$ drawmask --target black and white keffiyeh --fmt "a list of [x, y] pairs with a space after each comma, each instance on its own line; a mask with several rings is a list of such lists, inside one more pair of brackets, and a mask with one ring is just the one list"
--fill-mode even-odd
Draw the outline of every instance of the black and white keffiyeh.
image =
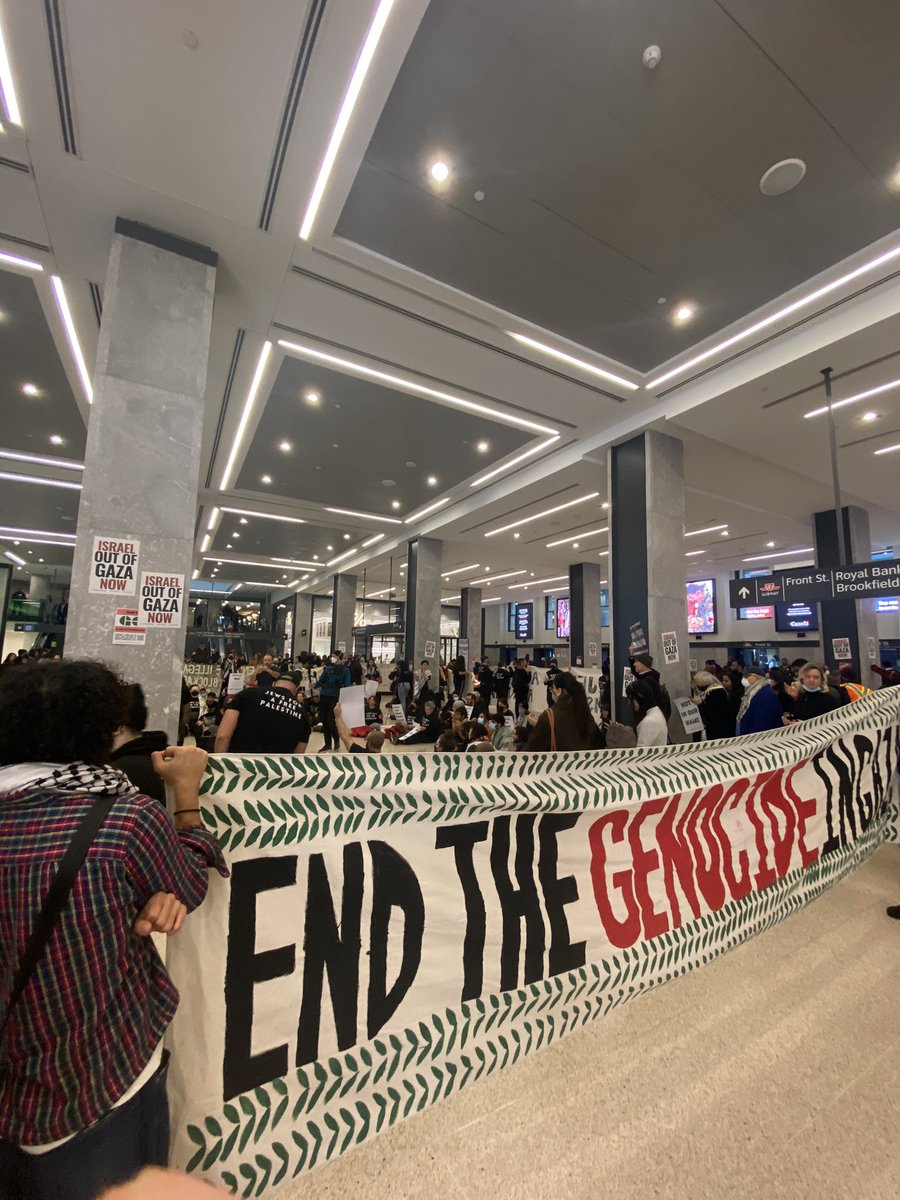
[[59, 793], [74, 795], [108, 795], [123, 796], [138, 795], [138, 790], [122, 772], [111, 767], [93, 765], [82, 762], [76, 762], [53, 768], [50, 772], [30, 781], [30, 787], [52, 790]]

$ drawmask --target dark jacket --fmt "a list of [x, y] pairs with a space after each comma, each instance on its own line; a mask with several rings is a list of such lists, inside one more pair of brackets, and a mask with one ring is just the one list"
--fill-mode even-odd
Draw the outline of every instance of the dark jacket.
[[154, 752], [165, 750], [170, 742], [165, 731], [145, 731], [136, 738], [126, 743], [113, 752], [110, 757], [110, 765], [124, 774], [137, 788], [139, 792], [165, 804], [165, 786], [161, 777], [155, 773], [150, 755]]
[[664, 693], [659, 672], [653, 668], [643, 672], [637, 672], [634, 668], [635, 659], [631, 659], [632, 668], [635, 682], [639, 681], [647, 683], [653, 692], [655, 704], [660, 708], [667, 721], [671, 716], [671, 703], [666, 692]]
[[[572, 701], [564, 694], [552, 708], [553, 731], [555, 731], [555, 748], [561, 751], [593, 749], [597, 743], [596, 730], [591, 731], [587, 738], [577, 728]], [[525, 749], [532, 751], [543, 751], [552, 749], [551, 710], [544, 710], [531, 732]]]
[[801, 687], [797, 698], [793, 705], [792, 714], [796, 720], [805, 720], [820, 716], [839, 707], [838, 703], [830, 693], [822, 691], [806, 692]]
[[736, 729], [735, 711], [728, 692], [721, 686], [711, 687], [705, 693], [699, 706], [699, 712], [709, 739], [714, 740], [735, 737]]
[[753, 697], [748, 708], [740, 722], [739, 733], [743, 735], [780, 728], [783, 724], [782, 719], [783, 711], [781, 702], [778, 696], [770, 686], [764, 685]]

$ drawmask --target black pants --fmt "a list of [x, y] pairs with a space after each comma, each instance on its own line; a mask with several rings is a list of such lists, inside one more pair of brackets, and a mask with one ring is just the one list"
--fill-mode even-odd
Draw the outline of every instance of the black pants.
[[145, 1166], [167, 1166], [169, 1150], [169, 1114], [166, 1090], [167, 1058], [162, 1066], [131, 1100], [110, 1112], [87, 1130], [56, 1149], [40, 1155], [32, 1155], [5, 1141], [0, 1141], [0, 1200], [92, 1200], [107, 1188], [127, 1181]]
[[319, 718], [323, 727], [324, 745], [326, 749], [336, 748], [340, 746], [340, 740], [334, 711], [338, 698], [321, 695], [319, 700], [318, 709]]

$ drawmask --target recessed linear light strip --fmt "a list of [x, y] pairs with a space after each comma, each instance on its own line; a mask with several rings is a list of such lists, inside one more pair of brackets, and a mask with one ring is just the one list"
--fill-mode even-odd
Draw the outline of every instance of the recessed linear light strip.
[[441, 577], [445, 579], [449, 578], [454, 575], [461, 573], [466, 573], [472, 570], [480, 569], [481, 564], [471, 564], [465, 567], [457, 568], [451, 571], [441, 573]]
[[207, 527], [207, 532], [212, 533], [216, 528], [221, 516], [221, 510], [215, 506], [212, 509], [209, 521]]
[[900, 254], [899, 245], [795, 301], [677, 366], [644, 386], [648, 390], [652, 390], [735, 345], [750, 338], [784, 318], [812, 304], [858, 278], [896, 259]]
[[93, 404], [93, 391], [91, 378], [87, 368], [75, 325], [61, 278], [56, 275], [51, 275], [51, 283], [60, 316], [64, 325], [68, 342], [88, 403]]
[[698, 550], [687, 552], [685, 553], [685, 557], [690, 557], [702, 555], [708, 552], [704, 549], [702, 550]]
[[26, 560], [17, 555], [11, 551], [4, 551], [5, 557], [20, 566], [26, 565]]
[[719, 524], [691, 531], [684, 534], [686, 538], [700, 535], [712, 532], [723, 530], [728, 528], [728, 523], [723, 524]]
[[4, 264], [25, 269], [41, 272], [44, 266], [38, 262], [4, 252], [0, 252], [0, 264]]
[[[244, 565], [265, 569], [269, 569], [277, 571], [283, 571], [284, 563], [274, 562], [265, 562], [257, 560], [236, 560], [232, 558], [223, 558], [220, 554], [203, 552], [201, 548], [201, 552], [204, 556], [205, 561], [220, 563], [225, 566]], [[301, 566], [308, 565], [301, 562], [291, 561], [286, 565]], [[317, 567], [324, 564], [313, 564]]]
[[816, 553], [813, 547], [773, 552], [762, 555], [754, 556], [742, 559], [743, 562], [747, 562], [766, 561], [773, 558], [788, 556], [803, 556]]
[[73, 460], [59, 458], [51, 456], [45, 456], [7, 450], [0, 450], [0, 459], [25, 462], [54, 467], [64, 470], [84, 471], [84, 464]]
[[483, 598], [481, 602], [482, 606], [486, 604], [500, 601], [502, 597], [498, 596], [496, 597]]
[[16, 535], [4, 535], [0, 534], [0, 536], [6, 540], [13, 540], [16, 544], [23, 543], [41, 545], [60, 546], [75, 549], [75, 540], [68, 541], [45, 538], [39, 538]]
[[223, 492], [230, 487], [235, 464], [250, 418], [261, 382], [272, 348], [272, 343], [266, 340], [261, 349], [257, 364], [245, 402], [244, 407], [220, 484], [220, 488]]
[[547, 435], [559, 436], [553, 428], [502, 411], [407, 379], [371, 368], [357, 362], [320, 351], [308, 346], [280, 339], [277, 345], [302, 357], [311, 358], [339, 366], [350, 372], [385, 382], [397, 387], [426, 397], [444, 401], [454, 406], [487, 415], [499, 422]]
[[420, 510], [404, 520], [404, 524], [408, 525], [417, 521], [435, 511], [450, 501], [450, 496], [443, 498]]
[[508, 335], [520, 343], [574, 367], [614, 383], [629, 390], [638, 390], [639, 385], [600, 367], [522, 334], [507, 331]]
[[304, 519], [283, 515], [263, 512], [256, 510], [248, 510], [241, 508], [231, 507], [222, 505], [221, 511], [236, 515], [240, 515], [287, 523], [303, 524], [307, 523]]
[[67, 489], [72, 490], [82, 490], [82, 484], [78, 482], [57, 480], [41, 477], [29, 475], [24, 475], [0, 471], [0, 479], [16, 482], [42, 485]]
[[551, 508], [523, 519], [484, 533], [484, 537], [491, 537], [497, 534], [526, 525], [542, 518], [587, 502], [598, 497], [600, 492], [595, 492]]
[[383, 533], [379, 533], [361, 543], [361, 548], [368, 548], [384, 539], [386, 535]]
[[398, 525], [403, 525], [403, 520], [396, 518], [386, 517], [379, 514], [375, 514], [335, 507], [326, 507], [324, 511], [335, 514], [355, 517], [367, 520], [371, 520]]
[[470, 587], [479, 584], [487, 584], [504, 579], [518, 576], [526, 572], [527, 568], [503, 573], [492, 574], [478, 579], [470, 580], [465, 586]]
[[874, 451], [874, 454], [877, 456], [900, 451], [900, 443], [892, 445]]
[[597, 535], [603, 534], [608, 532], [608, 526], [604, 526], [568, 537], [547, 543], [545, 548], [551, 548], [562, 545], [567, 544]]
[[381, 0], [376, 11], [357, 59], [326, 148], [299, 231], [299, 236], [303, 241], [309, 238], [341, 145], [395, 0]]
[[441, 604], [450, 604], [461, 600], [461, 595], [446, 597], [441, 599]]
[[829, 409], [836, 410], [900, 387], [900, 379], [896, 379], [841, 400], [834, 401], [829, 405], [823, 406], [804, 414], [804, 419], [813, 418], [827, 413]]
[[531, 580], [521, 583], [509, 586], [508, 590], [512, 590], [531, 587], [537, 587], [547, 583], [554, 583], [568, 580], [569, 575], [563, 575], [556, 577], [550, 577], [538, 580]]
[[0, 85], [6, 113], [11, 124], [18, 126], [22, 125], [21, 113], [19, 107], [10, 62], [4, 40], [2, 28], [0, 28]]
[[326, 567], [331, 567], [355, 554], [359, 553], [359, 548], [356, 547], [349, 549], [326, 562]]
[[475, 488], [484, 484], [496, 476], [511, 469], [526, 460], [544, 451], [560, 439], [560, 435], [556, 434], [503, 464], [480, 476], [468, 486]]
[[76, 535], [65, 532], [39, 530], [20, 527], [16, 527], [0, 526], [0, 534], [16, 536], [20, 534], [23, 538], [30, 537], [70, 538], [74, 541]]

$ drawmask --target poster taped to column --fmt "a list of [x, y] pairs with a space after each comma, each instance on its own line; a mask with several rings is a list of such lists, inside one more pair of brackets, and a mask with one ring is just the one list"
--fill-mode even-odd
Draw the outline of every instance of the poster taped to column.
[[134, 539], [99, 536], [94, 536], [89, 583], [89, 593], [112, 593], [120, 595], [134, 595], [137, 588], [140, 542]]
[[181, 574], [158, 572], [142, 572], [139, 602], [143, 622], [150, 628], [160, 626], [178, 628], [182, 626], [185, 601], [185, 576]]
[[144, 645], [146, 641], [146, 628], [141, 623], [138, 608], [116, 608], [114, 616], [114, 621], [112, 643], [116, 645]]
[[819, 719], [730, 742], [563, 754], [442, 754], [216, 757], [200, 796], [205, 820], [222, 842], [232, 875], [226, 880], [211, 872], [209, 896], [168, 945], [168, 966], [182, 994], [170, 1035], [173, 1164], [255, 1197], [597, 1019], [641, 993], [683, 975], [783, 920], [863, 862], [895, 831], [899, 743], [900, 689], [887, 689]]
[[679, 653], [676, 631], [662, 633], [662, 642], [664, 658], [665, 663], [671, 665], [679, 662]]

